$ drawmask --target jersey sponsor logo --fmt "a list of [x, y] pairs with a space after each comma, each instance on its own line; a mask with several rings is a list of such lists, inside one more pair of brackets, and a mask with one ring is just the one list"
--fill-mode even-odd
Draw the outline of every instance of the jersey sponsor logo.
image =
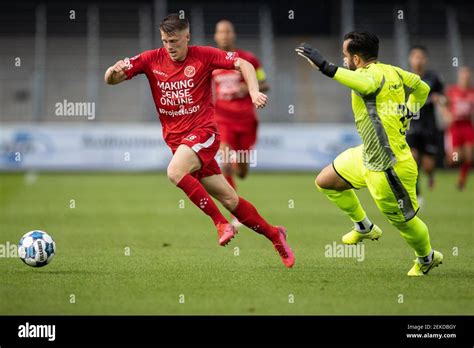
[[127, 70], [130, 70], [133, 66], [134, 65], [130, 62], [130, 58], [126, 57], [128, 58], [124, 58], [124, 62], [127, 66]]
[[389, 89], [390, 91], [398, 89], [402, 87], [402, 83], [400, 82], [396, 84], [391, 84], [389, 85]]
[[192, 134], [188, 136], [184, 139], [190, 141], [194, 141], [197, 137], [196, 135], [192, 135]]
[[240, 83], [241, 79], [241, 73], [235, 70], [220, 70], [220, 71], [214, 74], [213, 75], [214, 81], [217, 83]]
[[239, 99], [244, 97], [248, 94], [241, 91], [241, 73], [235, 70], [223, 71], [221, 69], [222, 73], [214, 75], [213, 78], [217, 85], [216, 88], [216, 93], [217, 99], [222, 100], [228, 100]]
[[166, 82], [164, 81], [158, 81], [157, 84], [162, 90], [172, 90], [187, 89], [192, 88], [194, 87], [194, 83], [193, 79], [188, 79], [190, 80], [182, 80]]
[[193, 79], [188, 79], [186, 80], [181, 80], [168, 82], [162, 81], [157, 81], [157, 86], [161, 89], [161, 93], [160, 104], [163, 106], [177, 106], [193, 104], [194, 102], [193, 97], [190, 90], [194, 87], [194, 83]]
[[461, 116], [465, 115], [469, 115], [471, 113], [472, 103], [472, 102], [466, 99], [459, 98], [454, 100], [453, 105], [454, 113], [457, 115], [461, 115]]
[[178, 110], [167, 110], [159, 107], [159, 111], [160, 115], [164, 116], [168, 116], [174, 118], [174, 117], [190, 115], [199, 112], [200, 108], [200, 105], [195, 105], [185, 109], [183, 105], [181, 105]]
[[233, 60], [235, 56], [235, 52], [227, 52], [226, 59], [227, 60], [231, 60], [231, 59]]
[[157, 70], [153, 70], [153, 74], [154, 73], [161, 76], [167, 77], [168, 75], [167, 73]]
[[185, 67], [184, 72], [185, 76], [190, 78], [194, 76], [196, 72], [195, 68], [192, 66], [186, 66], [186, 69]]

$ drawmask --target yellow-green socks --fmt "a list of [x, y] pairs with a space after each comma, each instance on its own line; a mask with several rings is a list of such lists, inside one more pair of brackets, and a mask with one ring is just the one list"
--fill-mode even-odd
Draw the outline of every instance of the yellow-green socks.
[[430, 255], [432, 250], [431, 246], [428, 228], [426, 225], [419, 217], [416, 216], [407, 222], [399, 223], [391, 223], [399, 230], [401, 235], [406, 241], [415, 251], [416, 257], [422, 258]]
[[316, 186], [320, 192], [324, 193], [330, 201], [331, 201], [350, 217], [353, 222], [360, 222], [366, 218], [366, 214], [364, 210], [361, 205], [359, 200], [353, 189], [342, 191], [338, 191], [330, 189], [325, 189], [316, 184]]

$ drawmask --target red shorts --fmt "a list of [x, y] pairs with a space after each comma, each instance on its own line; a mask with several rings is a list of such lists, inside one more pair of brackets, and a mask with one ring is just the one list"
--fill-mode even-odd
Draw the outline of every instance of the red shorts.
[[465, 144], [469, 144], [474, 145], [474, 128], [471, 122], [468, 121], [464, 122], [455, 123], [449, 127], [446, 133], [446, 137], [445, 142], [447, 149], [451, 150], [459, 147]]
[[253, 148], [255, 144], [257, 139], [258, 121], [256, 120], [253, 122], [249, 123], [245, 126], [246, 125], [240, 125], [237, 127], [231, 123], [218, 123], [219, 127], [219, 131], [221, 135], [221, 142], [228, 145], [232, 150], [249, 150]]
[[181, 144], [187, 145], [189, 147], [198, 155], [202, 165], [201, 169], [190, 174], [198, 180], [202, 178], [218, 174], [222, 174], [220, 168], [215, 158], [220, 145], [220, 137], [214, 128], [208, 128], [197, 128], [187, 133], [171, 133], [166, 136], [165, 141], [170, 148], [173, 154]]

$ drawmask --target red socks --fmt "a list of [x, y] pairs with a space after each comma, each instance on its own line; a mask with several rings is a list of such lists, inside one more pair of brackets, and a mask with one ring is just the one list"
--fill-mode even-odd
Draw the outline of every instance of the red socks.
[[[215, 225], [222, 223], [229, 223], [222, 214], [208, 193], [199, 181], [189, 174], [186, 174], [180, 181], [177, 186], [182, 189], [193, 203], [200, 208], [203, 212], [211, 217]], [[277, 228], [269, 224], [266, 220], [261, 217], [253, 205], [241, 197], [239, 197], [239, 203], [232, 213], [241, 223], [257, 232], [257, 233], [262, 234], [272, 241], [279, 237], [279, 232]]]
[[203, 212], [211, 217], [215, 225], [219, 223], [228, 223], [227, 219], [224, 217], [208, 193], [199, 181], [195, 178], [189, 174], [186, 174], [180, 181], [176, 186], [182, 189], [193, 203], [200, 208]]
[[232, 213], [241, 223], [255, 231], [260, 234], [265, 235], [268, 239], [273, 240], [278, 237], [279, 232], [277, 228], [269, 224], [266, 220], [261, 217], [254, 206], [250, 203], [241, 197], [239, 197], [239, 202], [237, 206]]

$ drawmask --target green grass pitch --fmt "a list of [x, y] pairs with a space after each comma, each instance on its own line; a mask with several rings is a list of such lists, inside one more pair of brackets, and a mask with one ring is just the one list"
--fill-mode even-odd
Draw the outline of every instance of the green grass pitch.
[[246, 228], [242, 228], [236, 238], [225, 248], [218, 246], [216, 232], [210, 220], [188, 201], [182, 192], [171, 185], [163, 173], [129, 174], [38, 174], [37, 178], [22, 174], [0, 174], [0, 244], [17, 243], [22, 234], [34, 229], [45, 230], [53, 236], [57, 244], [58, 252], [50, 265], [37, 269], [29, 267], [16, 258], [0, 258], [0, 315], [27, 314], [339, 314], [474, 314], [473, 276], [474, 188], [470, 181], [465, 192], [455, 190], [456, 172], [439, 172], [435, 191], [425, 191], [425, 204], [419, 215], [429, 226], [433, 246], [444, 253], [445, 262], [425, 277], [411, 278], [406, 276], [414, 258], [412, 251], [398, 233], [377, 210], [366, 189], [357, 193], [371, 219], [383, 229], [385, 235], [377, 242], [365, 241], [364, 261], [353, 258], [330, 258], [325, 256], [326, 245], [340, 242], [340, 237], [351, 228], [351, 222], [314, 187], [314, 174], [252, 173], [247, 180], [238, 182], [241, 195], [250, 200], [271, 223], [286, 225], [289, 233], [288, 239], [296, 254], [296, 263], [294, 269], [285, 269], [269, 241]]

